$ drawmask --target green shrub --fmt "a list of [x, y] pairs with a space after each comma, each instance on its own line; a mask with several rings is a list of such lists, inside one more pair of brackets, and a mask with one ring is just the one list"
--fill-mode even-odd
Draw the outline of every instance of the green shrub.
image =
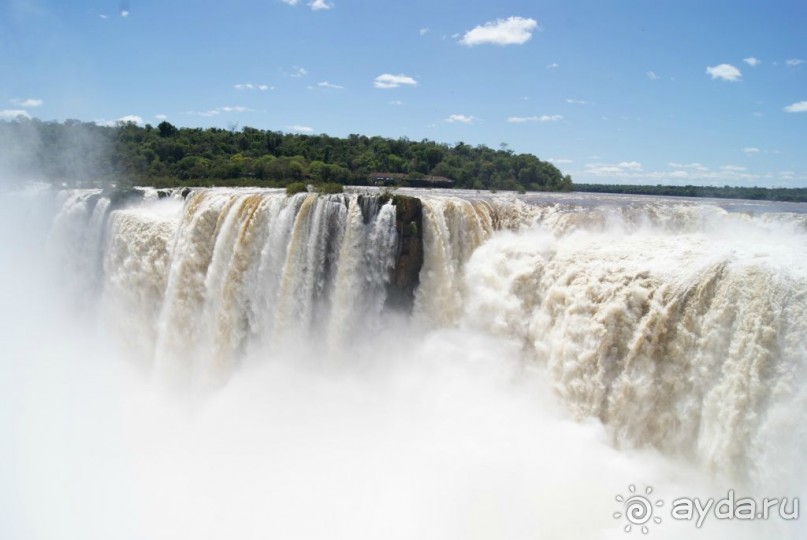
[[303, 182], [294, 182], [286, 185], [286, 194], [290, 196], [298, 193], [307, 192], [308, 188], [307, 184]]

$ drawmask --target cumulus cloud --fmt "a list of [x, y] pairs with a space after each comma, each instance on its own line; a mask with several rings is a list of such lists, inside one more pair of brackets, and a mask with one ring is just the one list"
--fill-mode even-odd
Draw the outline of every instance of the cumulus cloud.
[[649, 79], [652, 80], [658, 80], [661, 78], [653, 71], [648, 71], [646, 74]]
[[507, 121], [510, 123], [545, 122], [554, 122], [559, 121], [563, 119], [563, 115], [535, 115], [537, 116], [519, 117], [509, 117]]
[[167, 120], [167, 115], [163, 114], [157, 114], [156, 113], [155, 118], [162, 121]]
[[315, 11], [322, 10], [328, 10], [332, 8], [334, 4], [330, 4], [323, 0], [313, 0], [308, 4], [311, 9]]
[[25, 108], [33, 108], [41, 106], [44, 103], [42, 99], [34, 98], [28, 98], [24, 99], [18, 98], [11, 99], [11, 103], [17, 106]]
[[449, 123], [459, 123], [470, 124], [472, 123], [477, 119], [473, 116], [458, 114], [453, 114], [444, 120]]
[[754, 57], [748, 57], [743, 59], [744, 62], [752, 67], [756, 67], [757, 65], [761, 64], [761, 60], [758, 59]]
[[793, 113], [803, 112], [807, 112], [807, 101], [800, 101], [787, 106], [782, 109], [786, 112]]
[[23, 110], [4, 109], [6, 110], [0, 110], [0, 119], [7, 120], [19, 119], [20, 118], [30, 119], [30, 116], [28, 112]]
[[339, 85], [331, 83], [328, 81], [324, 81], [317, 83], [317, 86], [322, 88], [337, 89], [344, 89], [344, 86]]
[[417, 81], [413, 78], [403, 74], [394, 75], [392, 74], [386, 73], [376, 77], [374, 80], [374, 87], [383, 89], [396, 88], [404, 85], [413, 86], [417, 85]]
[[290, 131], [300, 133], [311, 133], [315, 130], [313, 128], [308, 126], [302, 125], [291, 125], [285, 127]]
[[466, 32], [459, 43], [470, 47], [483, 44], [508, 45], [518, 45], [523, 44], [530, 40], [534, 31], [538, 25], [537, 21], [531, 18], [515, 17], [510, 17], [506, 19], [498, 19], [476, 27]]
[[192, 111], [186, 114], [190, 114], [205, 117], [212, 117], [220, 115], [222, 113], [239, 113], [252, 111], [253, 110], [243, 106], [222, 106], [224, 107], [219, 107], [205, 111]]
[[262, 91], [271, 90], [275, 88], [267, 84], [251, 83], [240, 83], [234, 85], [234, 88], [238, 90], [258, 90]]
[[714, 79], [719, 79], [732, 82], [740, 81], [742, 75], [739, 69], [729, 64], [721, 64], [706, 68], [706, 73], [710, 75], [714, 81]]

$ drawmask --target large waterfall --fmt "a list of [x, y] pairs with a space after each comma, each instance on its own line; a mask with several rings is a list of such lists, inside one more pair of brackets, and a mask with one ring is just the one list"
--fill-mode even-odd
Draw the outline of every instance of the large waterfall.
[[[652, 481], [695, 494], [728, 486], [782, 497], [802, 495], [807, 484], [807, 384], [807, 213], [798, 205], [676, 201], [653, 198], [574, 195], [523, 196], [412, 190], [287, 195], [278, 190], [216, 188], [195, 190], [67, 191], [19, 195], [12, 204], [28, 223], [48, 223], [25, 247], [42, 244], [39, 279], [51, 281], [61, 297], [58, 309], [98, 339], [92, 354], [135, 373], [123, 376], [158, 393], [133, 398], [122, 407], [153, 417], [187, 414], [171, 400], [190, 395], [196, 424], [188, 438], [171, 439], [185, 420], [170, 420], [160, 430], [140, 424], [120, 437], [149, 456], [162, 436], [190, 456], [208, 444], [236, 460], [263, 462], [250, 448], [267, 453], [273, 481], [302, 486], [308, 495], [286, 486], [270, 500], [295, 516], [282, 526], [245, 527], [231, 537], [262, 537], [260, 531], [297, 531], [287, 537], [365, 536], [611, 538], [623, 534], [611, 516], [612, 487]], [[262, 499], [270, 488], [205, 470], [180, 471], [176, 455], [157, 453], [155, 478], [191, 475], [192, 490], [202, 489], [209, 474], [211, 490], [245, 488], [236, 501]], [[712, 535], [800, 534], [791, 524], [757, 523], [711, 530]], [[199, 531], [183, 516], [130, 537], [192, 537]], [[221, 513], [221, 524], [261, 515], [202, 504], [193, 511]], [[315, 452], [303, 432], [309, 424], [312, 440], [328, 442], [327, 459], [313, 454], [300, 469], [296, 452]], [[374, 475], [385, 475], [396, 496], [375, 491]], [[586, 509], [551, 518], [554, 504], [569, 507], [576, 501]], [[301, 522], [321, 511], [330, 530]], [[400, 521], [409, 519], [431, 524], [423, 530]], [[226, 533], [203, 519], [214, 538]], [[687, 534], [671, 525], [658, 534]], [[404, 455], [429, 456], [413, 465]], [[358, 505], [362, 517], [344, 521]], [[589, 520], [580, 530], [568, 524], [576, 520]], [[216, 457], [206, 467], [227, 467]]]

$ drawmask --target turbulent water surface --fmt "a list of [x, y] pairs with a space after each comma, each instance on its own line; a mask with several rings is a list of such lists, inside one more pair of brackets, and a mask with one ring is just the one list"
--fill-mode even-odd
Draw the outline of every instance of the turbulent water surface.
[[[397, 197], [367, 191], [328, 195], [240, 189], [115, 193], [98, 190], [34, 190], [2, 194], [3, 338], [0, 464], [0, 537], [13, 538], [625, 538], [614, 497], [636, 483], [665, 498], [724, 496], [729, 488], [756, 498], [802, 496], [807, 486], [807, 384], [807, 215], [802, 205], [580, 195], [521, 196], [410, 190]], [[701, 529], [665, 515], [651, 533], [659, 537], [804, 537], [803, 522], [708, 520]], [[418, 200], [416, 221], [401, 216], [408, 196]], [[415, 280], [401, 284], [406, 259]]]

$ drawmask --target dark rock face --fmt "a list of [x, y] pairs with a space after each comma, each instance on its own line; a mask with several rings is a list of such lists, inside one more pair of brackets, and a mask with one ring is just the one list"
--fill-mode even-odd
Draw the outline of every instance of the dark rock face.
[[[396, 208], [396, 227], [399, 237], [399, 251], [391, 281], [387, 287], [387, 294], [386, 307], [411, 312], [414, 304], [414, 293], [419, 283], [419, 275], [423, 264], [422, 205], [420, 199], [408, 196], [394, 195], [392, 201]], [[389, 196], [382, 195], [379, 201], [379, 205], [385, 203]]]

